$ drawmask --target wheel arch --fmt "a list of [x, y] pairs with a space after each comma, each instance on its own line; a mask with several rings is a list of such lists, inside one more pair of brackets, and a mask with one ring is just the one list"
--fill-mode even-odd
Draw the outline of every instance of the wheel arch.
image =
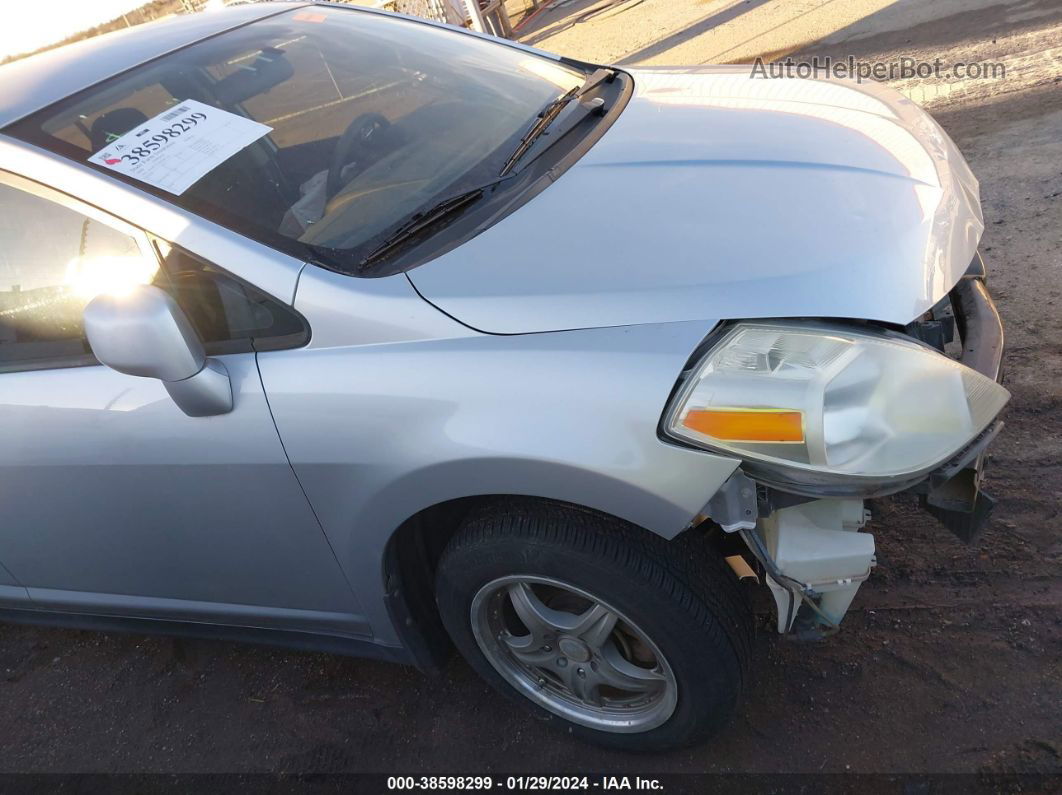
[[[666, 536], [643, 527], [626, 519], [595, 508], [559, 499], [515, 494], [496, 493], [461, 497], [434, 504], [418, 511], [400, 524], [391, 535], [385, 547], [382, 573], [388, 613], [403, 645], [418, 668], [432, 674], [440, 673], [453, 648], [448, 634], [442, 624], [435, 601], [436, 566], [444, 549], [466, 518], [473, 513], [516, 503], [530, 506], [567, 508], [622, 522], [644, 533], [661, 536], [670, 541], [685, 533]], [[712, 538], [723, 535], [710, 532], [716, 528], [709, 521], [684, 532], [696, 532], [712, 544]]]
[[439, 617], [434, 595], [436, 566], [443, 550], [467, 517], [473, 512], [513, 503], [536, 504], [543, 506], [562, 506], [616, 519], [621, 518], [593, 508], [557, 499], [516, 494], [500, 493], [458, 497], [423, 508], [402, 522], [389, 537], [384, 550], [382, 575], [388, 612], [394, 627], [417, 667], [429, 673], [440, 673], [453, 648], [450, 639]]

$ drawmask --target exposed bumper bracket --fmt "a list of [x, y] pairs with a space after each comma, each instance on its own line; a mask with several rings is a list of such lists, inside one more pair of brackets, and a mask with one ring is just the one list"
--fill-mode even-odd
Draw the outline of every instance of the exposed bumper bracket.
[[980, 490], [978, 485], [979, 473], [971, 469], [966, 469], [954, 478], [928, 494], [920, 496], [922, 507], [965, 543], [969, 544], [975, 542], [983, 530], [996, 503], [995, 499], [985, 492]]
[[[1004, 425], [998, 420], [980, 434], [964, 451], [931, 475], [919, 497], [922, 507], [965, 543], [973, 543], [985, 527], [996, 500], [980, 489], [985, 462], [985, 450]], [[966, 275], [955, 288], [954, 295], [957, 322], [963, 347], [960, 359], [963, 364], [994, 380], [1001, 381], [1004, 338], [1000, 316], [985, 286], [985, 269], [983, 261], [978, 253]]]
[[1000, 380], [1004, 341], [1001, 319], [983, 281], [978, 278], [965, 277], [958, 283], [954, 293], [957, 304], [956, 319], [963, 345], [963, 349], [960, 359], [963, 364], [994, 380]]
[[701, 513], [713, 520], [727, 532], [731, 533], [744, 529], [755, 528], [758, 517], [757, 484], [738, 468], [731, 475], [711, 498]]

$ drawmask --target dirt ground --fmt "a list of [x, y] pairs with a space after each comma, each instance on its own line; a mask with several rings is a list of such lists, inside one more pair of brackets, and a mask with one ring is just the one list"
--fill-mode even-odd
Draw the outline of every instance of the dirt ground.
[[[903, 497], [873, 504], [879, 564], [838, 636], [811, 646], [780, 640], [768, 631], [764, 601], [754, 687], [729, 730], [705, 747], [659, 756], [626, 756], [589, 748], [520, 716], [455, 659], [441, 680], [382, 663], [229, 644], [0, 625], [0, 772], [124, 771], [469, 773], [603, 771], [611, 773], [713, 772], [1062, 773], [1062, 470], [1062, 57], [1062, 4], [1052, 1], [947, 3], [928, 14], [923, 3], [865, 3], [879, 9], [815, 32], [814, 41], [763, 36], [761, 50], [892, 59], [901, 56], [1000, 60], [1014, 65], [1006, 80], [956, 86], [913, 82], [899, 86], [928, 105], [967, 156], [981, 181], [986, 224], [983, 248], [1008, 334], [1007, 384], [1013, 393], [1004, 433], [994, 446], [988, 488], [1000, 502], [982, 541], [965, 547]], [[604, 3], [573, 2], [539, 18], [556, 25], [603, 5], [629, 5], [623, 24], [631, 32], [625, 45], [589, 18], [565, 27], [563, 50], [541, 36], [536, 43], [574, 56], [612, 58], [670, 39], [676, 44], [651, 50], [653, 62], [695, 63], [718, 47], [718, 35], [698, 50], [698, 36], [642, 20], [660, 10], [657, 0]], [[721, 4], [670, 0], [676, 11], [703, 18]], [[791, 2], [809, 14], [830, 2]], [[770, 3], [748, 2], [763, 14]]]

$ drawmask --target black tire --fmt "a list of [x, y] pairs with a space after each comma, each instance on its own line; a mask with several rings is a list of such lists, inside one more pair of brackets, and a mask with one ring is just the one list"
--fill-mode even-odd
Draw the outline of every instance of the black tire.
[[[436, 597], [442, 620], [462, 655], [488, 683], [538, 717], [595, 744], [626, 750], [649, 751], [687, 746], [703, 741], [725, 724], [736, 708], [748, 671], [754, 626], [748, 598], [728, 564], [701, 538], [689, 532], [670, 542], [617, 519], [572, 506], [528, 499], [507, 501], [485, 506], [468, 517], [444, 550], [437, 570]], [[473, 631], [472, 607], [474, 598], [489, 582], [513, 576], [547, 577], [573, 585], [607, 603], [642, 630], [667, 660], [677, 689], [677, 701], [665, 723], [636, 733], [618, 733], [584, 726], [556, 715], [517, 690], [484, 655]]]

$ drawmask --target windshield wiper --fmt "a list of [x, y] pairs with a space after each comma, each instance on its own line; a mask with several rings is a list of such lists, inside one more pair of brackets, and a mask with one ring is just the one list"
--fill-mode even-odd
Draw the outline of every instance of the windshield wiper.
[[394, 250], [420, 234], [427, 229], [453, 215], [458, 214], [477, 201], [487, 192], [506, 180], [500, 179], [487, 184], [446, 198], [425, 210], [419, 211], [399, 227], [377, 247], [367, 254], [358, 264], [361, 269], [381, 259]]
[[[498, 175], [503, 177], [510, 173], [517, 163], [532, 147], [536, 141], [553, 123], [570, 102], [581, 97], [604, 82], [610, 82], [615, 76], [615, 70], [601, 68], [592, 73], [581, 86], [573, 88], [564, 94], [550, 102], [538, 115], [535, 121], [521, 139], [516, 149]], [[603, 102], [599, 101], [595, 104], [585, 106], [586, 113], [580, 115], [579, 120], [592, 113], [603, 111]]]
[[[514, 177], [511, 172], [513, 167], [531, 148], [535, 141], [553, 122], [569, 102], [595, 89], [603, 82], [609, 82], [617, 75], [613, 69], [601, 68], [592, 73], [581, 86], [572, 89], [553, 101], [542, 110], [535, 122], [523, 137], [517, 149], [503, 168], [498, 179], [483, 185], [446, 198], [425, 210], [419, 211], [412, 216], [359, 262], [359, 268], [365, 268], [386, 256], [430, 228], [452, 216], [457, 215], [502, 183]], [[583, 113], [578, 114], [574, 121], [575, 125], [589, 114], [603, 112], [603, 100], [595, 99], [583, 104]]]

